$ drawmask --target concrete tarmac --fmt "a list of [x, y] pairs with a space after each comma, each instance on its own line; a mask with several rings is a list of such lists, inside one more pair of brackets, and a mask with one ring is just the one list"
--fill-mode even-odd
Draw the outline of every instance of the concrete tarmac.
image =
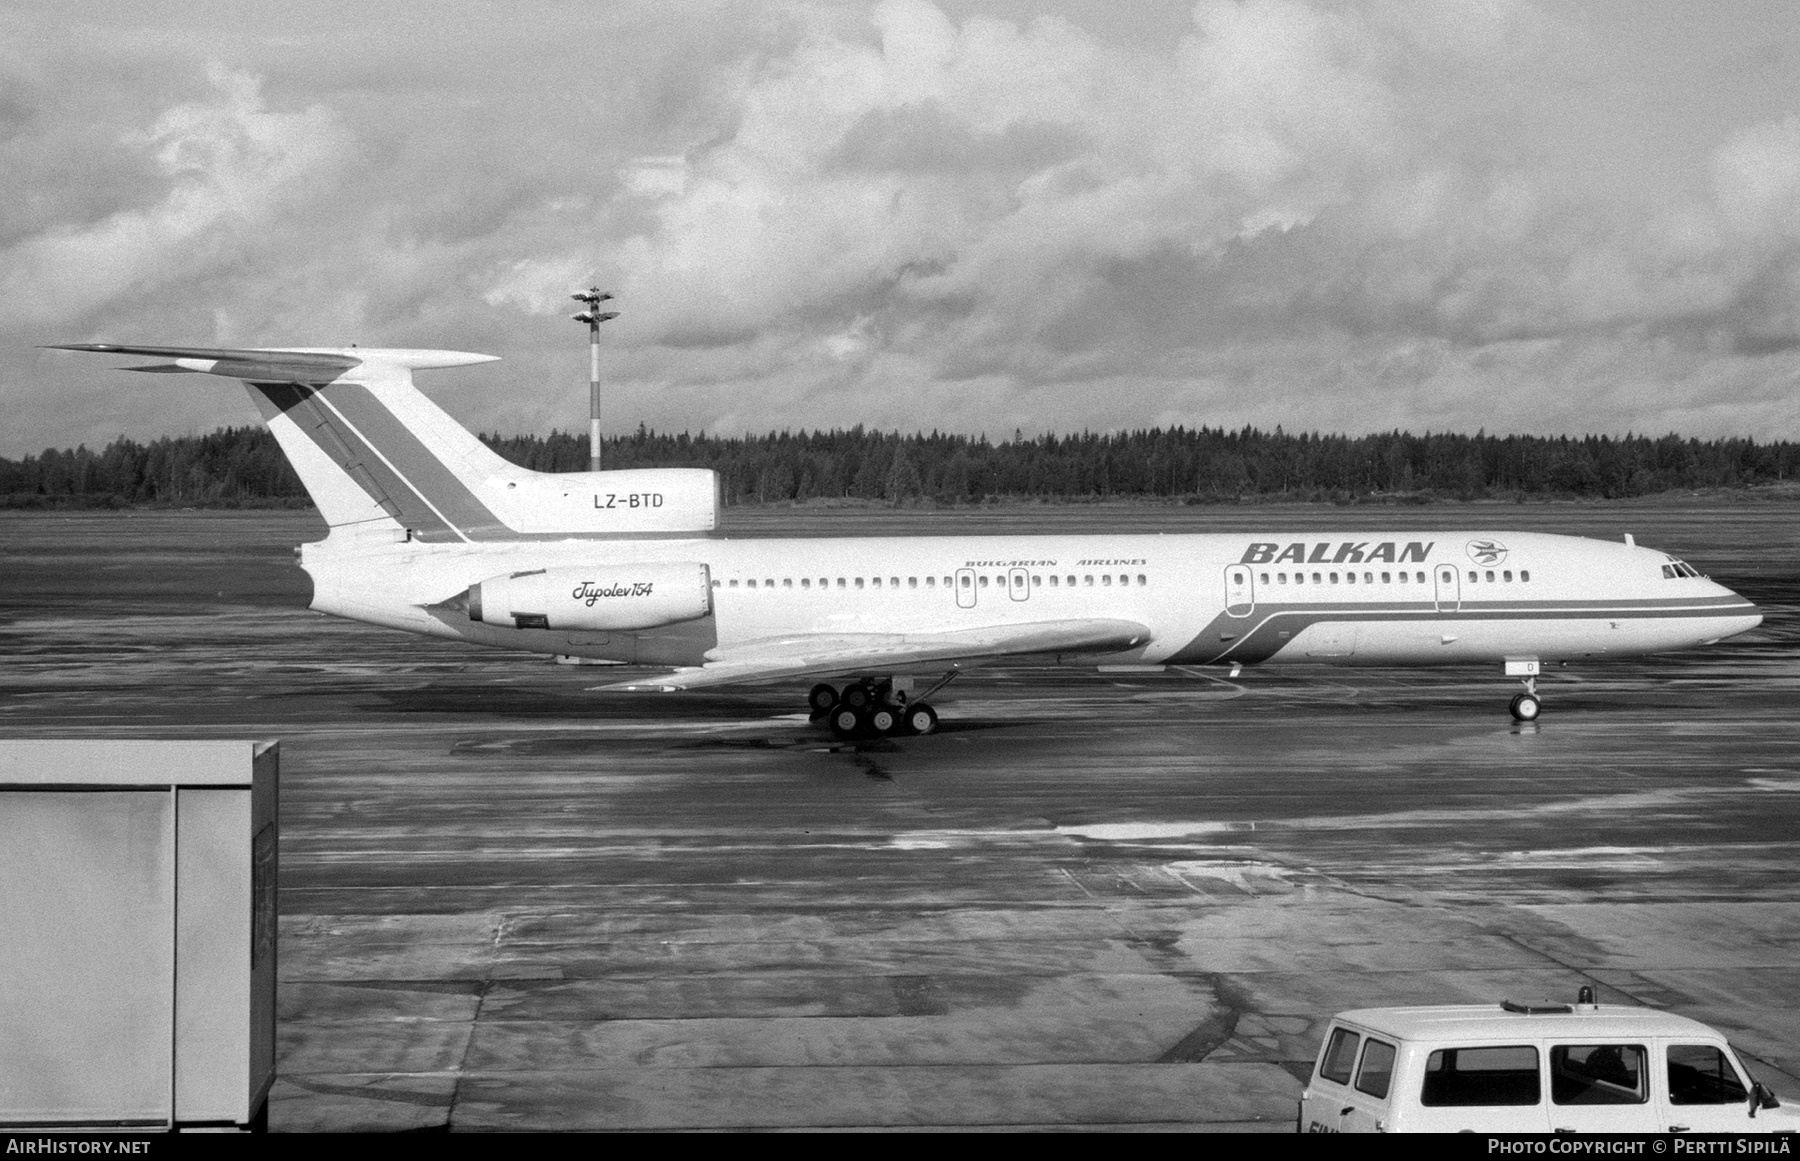
[[1605, 1002], [1650, 1003], [1725, 1029], [1776, 1091], [1800, 1099], [1800, 654], [1800, 510], [1792, 504], [1700, 501], [1608, 505], [1297, 508], [1025, 507], [950, 513], [776, 510], [730, 513], [733, 534], [1487, 527], [1620, 535], [1676, 553], [1765, 607], [1764, 628], [1711, 650], [1551, 674], [1540, 723], [1515, 726], [1504, 708], [1514, 686], [1496, 672], [1327, 669], [1102, 674], [998, 668], [962, 678], [938, 699], [944, 728], [930, 737], [843, 745], [804, 719], [799, 686], [642, 696], [585, 692], [614, 671], [410, 638], [313, 615], [290, 546], [323, 533], [312, 513], [0, 514], [0, 736], [272, 737], [282, 739], [280, 1033], [273, 1129], [1292, 1128], [1294, 1104], [1328, 1016], [1349, 1006], [1567, 998], [1591, 982]]

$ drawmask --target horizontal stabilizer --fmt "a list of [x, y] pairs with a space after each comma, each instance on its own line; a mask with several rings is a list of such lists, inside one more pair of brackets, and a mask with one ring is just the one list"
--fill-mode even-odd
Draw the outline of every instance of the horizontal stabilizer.
[[98, 344], [54, 345], [48, 349], [172, 358], [177, 362], [130, 369], [158, 373], [195, 372], [259, 382], [324, 384], [336, 380], [356, 367], [415, 370], [460, 367], [496, 361], [496, 356], [448, 350], [368, 348], [221, 348]]
[[916, 666], [973, 663], [1005, 657], [1048, 654], [1104, 654], [1122, 652], [1149, 643], [1153, 634], [1138, 622], [1110, 619], [1082, 619], [993, 626], [944, 632], [804, 634], [749, 643], [709, 652], [710, 661], [702, 667], [678, 670], [665, 676], [595, 687], [599, 691], [673, 691], [736, 683], [750, 683], [805, 677], [888, 671]]

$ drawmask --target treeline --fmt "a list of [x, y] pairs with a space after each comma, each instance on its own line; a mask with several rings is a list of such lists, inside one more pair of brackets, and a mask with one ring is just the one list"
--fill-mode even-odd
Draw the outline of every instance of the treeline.
[[[838, 499], [959, 504], [1006, 498], [1059, 499], [1154, 498], [1208, 502], [1253, 498], [1308, 500], [1565, 497], [1619, 498], [1677, 489], [1747, 487], [1789, 480], [1800, 466], [1800, 444], [1736, 439], [1555, 437], [1385, 433], [1358, 437], [1202, 428], [990, 440], [942, 433], [904, 435], [858, 429], [726, 438], [647, 431], [607, 441], [602, 453], [607, 468], [704, 467], [719, 472], [728, 504]], [[258, 426], [142, 443], [121, 437], [98, 452], [82, 447], [0, 462], [0, 504], [8, 507], [137, 505], [230, 506], [305, 505], [305, 492], [269, 432]], [[586, 436], [556, 431], [548, 436], [482, 436], [497, 453], [521, 466], [552, 473], [586, 470]]]

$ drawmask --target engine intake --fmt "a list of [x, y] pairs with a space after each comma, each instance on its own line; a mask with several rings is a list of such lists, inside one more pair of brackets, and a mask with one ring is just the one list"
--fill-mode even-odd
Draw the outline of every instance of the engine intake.
[[587, 631], [627, 631], [654, 628], [702, 618], [712, 612], [710, 572], [707, 565], [698, 563], [626, 563], [584, 568], [565, 568], [522, 572], [491, 578], [471, 586], [459, 599], [472, 621], [522, 628]]

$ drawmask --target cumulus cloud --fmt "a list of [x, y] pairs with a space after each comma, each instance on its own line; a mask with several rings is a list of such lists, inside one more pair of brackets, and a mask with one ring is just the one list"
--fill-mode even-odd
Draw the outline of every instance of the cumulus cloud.
[[0, 257], [0, 326], [23, 326], [75, 319], [128, 293], [139, 293], [230, 264], [236, 246], [269, 223], [306, 181], [327, 180], [330, 167], [349, 142], [329, 110], [319, 105], [298, 113], [273, 113], [264, 107], [258, 79], [215, 64], [208, 72], [215, 94], [210, 101], [178, 104], [162, 113], [148, 129], [121, 134], [117, 147], [144, 154], [153, 164], [161, 194], [147, 207], [120, 209], [93, 223], [57, 223], [8, 247]]
[[[218, 41], [184, 30], [209, 55], [157, 73], [205, 79], [93, 106], [57, 90], [52, 70], [0, 55], [0, 161], [0, 187], [22, 208], [0, 223], [0, 336], [110, 327], [189, 341], [467, 346], [508, 356], [498, 369], [444, 382], [446, 404], [477, 427], [510, 430], [580, 422], [586, 363], [566, 295], [595, 281], [618, 294], [621, 316], [604, 331], [616, 423], [723, 430], [861, 423], [1001, 432], [1182, 422], [1364, 429], [1800, 431], [1780, 399], [1800, 369], [1800, 110], [1784, 105], [1780, 63], [1744, 68], [1736, 101], [1682, 79], [1667, 49], [1638, 35], [1632, 6], [1497, 0], [1200, 0], [1147, 35], [1097, 25], [1092, 5], [1022, 20], [986, 15], [983, 1], [884, 0], [866, 7], [786, 2], [705, 10], [623, 5], [604, 38], [580, 37], [553, 12], [500, 20], [482, 6], [447, 0], [444, 20], [334, 39], [302, 13], [263, 36]], [[1767, 30], [1674, 13], [1725, 56], [1757, 50]], [[58, 197], [84, 157], [97, 180]], [[106, 51], [132, 61], [142, 39], [120, 35]]]

